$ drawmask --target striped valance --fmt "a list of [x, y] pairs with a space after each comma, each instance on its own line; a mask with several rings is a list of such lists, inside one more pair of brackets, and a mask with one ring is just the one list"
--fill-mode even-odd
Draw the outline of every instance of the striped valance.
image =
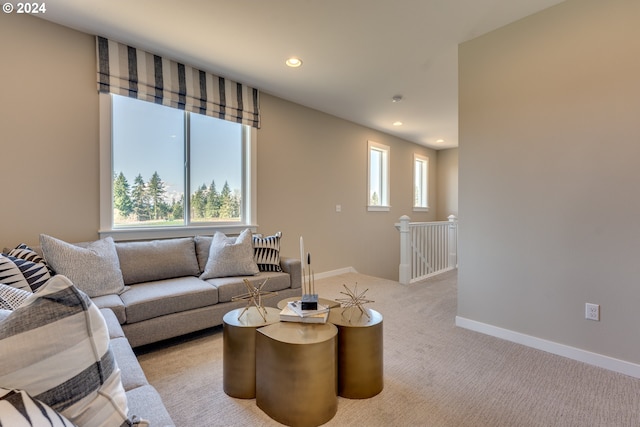
[[168, 59], [102, 37], [96, 36], [97, 52], [97, 80], [99, 92], [112, 93], [152, 102], [176, 108], [244, 124], [260, 128], [259, 95], [258, 90]]

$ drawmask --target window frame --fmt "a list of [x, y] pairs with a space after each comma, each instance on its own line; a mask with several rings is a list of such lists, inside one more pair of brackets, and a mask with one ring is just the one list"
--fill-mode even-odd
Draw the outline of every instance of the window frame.
[[[369, 140], [367, 146], [367, 161], [368, 165], [367, 174], [367, 211], [390, 211], [390, 191], [391, 187], [390, 182], [390, 147], [386, 145]], [[380, 205], [371, 205], [372, 184], [373, 186], [372, 177], [373, 168], [371, 156], [372, 151], [377, 151], [382, 153], [382, 156], [379, 169], [380, 169], [380, 182], [378, 183], [380, 186]]]
[[[111, 139], [112, 133], [112, 96], [108, 93], [99, 93], [99, 109], [100, 113], [99, 128], [100, 189], [99, 194], [100, 220], [98, 233], [101, 239], [109, 236], [116, 240], [132, 240], [210, 235], [218, 231], [229, 234], [238, 234], [243, 230], [249, 227], [254, 233], [257, 229], [257, 131], [254, 127], [245, 126], [246, 132], [242, 151], [243, 155], [243, 221], [236, 223], [232, 223], [192, 225], [185, 221], [185, 225], [166, 227], [113, 228], [113, 164]], [[185, 193], [185, 200], [191, 195]], [[188, 176], [188, 170], [185, 166], [185, 172]]]
[[[414, 212], [429, 212], [429, 191], [428, 187], [429, 183], [429, 157], [414, 152], [413, 161], [413, 201], [412, 203]], [[422, 163], [422, 188], [418, 189], [416, 185], [418, 168], [418, 163]], [[422, 197], [425, 203], [425, 206], [417, 206], [416, 204], [415, 195], [418, 190], [422, 190]]]

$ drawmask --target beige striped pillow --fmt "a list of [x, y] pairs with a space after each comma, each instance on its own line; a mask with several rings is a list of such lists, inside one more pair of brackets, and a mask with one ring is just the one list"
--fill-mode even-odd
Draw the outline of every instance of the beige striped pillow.
[[127, 399], [121, 382], [120, 373], [112, 352], [106, 323], [99, 310], [84, 293], [77, 289], [67, 277], [57, 274], [0, 323], [0, 385], [4, 388], [22, 390], [62, 414], [75, 424], [85, 426], [122, 425], [127, 419]]

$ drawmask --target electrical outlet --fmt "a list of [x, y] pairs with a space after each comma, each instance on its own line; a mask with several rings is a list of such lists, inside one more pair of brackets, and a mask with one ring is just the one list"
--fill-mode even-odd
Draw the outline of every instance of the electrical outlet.
[[600, 321], [600, 306], [597, 304], [586, 303], [585, 306], [585, 318], [588, 320]]

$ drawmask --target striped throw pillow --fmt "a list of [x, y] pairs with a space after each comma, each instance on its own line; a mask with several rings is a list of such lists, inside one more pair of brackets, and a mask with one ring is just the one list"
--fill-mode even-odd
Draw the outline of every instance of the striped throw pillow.
[[20, 269], [12, 259], [12, 257], [6, 256], [4, 254], [0, 254], [0, 282], [26, 291], [31, 291], [31, 289], [28, 282], [23, 275]]
[[61, 414], [75, 424], [83, 426], [119, 426], [127, 422], [127, 399], [121, 382], [120, 373], [112, 352], [106, 323], [99, 310], [84, 293], [77, 289], [67, 277], [57, 274], [0, 323], [0, 385], [5, 388], [23, 390]]
[[282, 233], [278, 232], [274, 235], [265, 237], [254, 235], [253, 237], [254, 255], [254, 259], [260, 271], [273, 271], [278, 272], [282, 271], [280, 264], [280, 242]]
[[8, 255], [18, 258], [33, 262], [37, 264], [44, 264], [47, 269], [51, 275], [55, 274], [54, 272], [41, 255], [33, 249], [27, 245], [22, 243], [15, 247], [17, 248], [11, 249], [8, 253]]
[[76, 427], [68, 419], [45, 404], [31, 397], [28, 393], [23, 390], [12, 390], [0, 388], [0, 426], [28, 426], [51, 427]]
[[34, 291], [47, 282], [51, 276], [50, 271], [44, 263], [38, 263], [9, 255], [6, 257], [13, 262], [17, 266], [25, 280], [27, 281], [31, 291]]

